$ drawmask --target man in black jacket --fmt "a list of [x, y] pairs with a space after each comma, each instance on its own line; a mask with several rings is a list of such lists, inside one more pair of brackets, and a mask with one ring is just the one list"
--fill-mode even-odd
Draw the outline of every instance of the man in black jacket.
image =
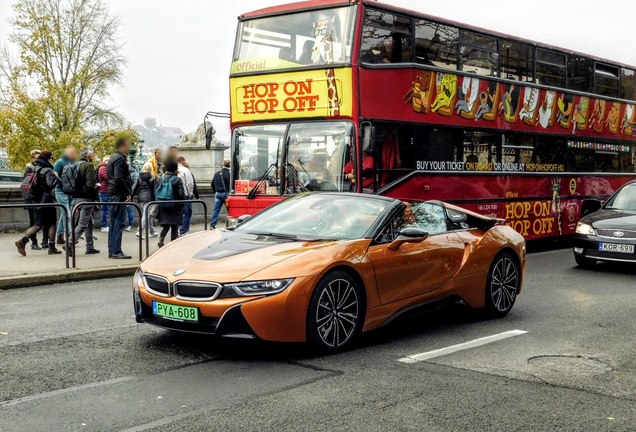
[[[81, 151], [81, 159], [79, 163], [78, 174], [76, 185], [76, 190], [73, 196], [73, 201], [74, 205], [84, 202], [99, 202], [96, 184], [97, 182], [97, 173], [93, 165], [94, 155], [92, 148], [83, 148]], [[93, 219], [92, 214], [94, 205], [80, 207], [78, 224], [75, 230], [75, 238], [79, 239], [84, 233], [86, 241], [86, 255], [100, 253], [100, 251], [94, 248], [93, 235]]]
[[[116, 142], [116, 152], [111, 156], [107, 166], [108, 184], [108, 189], [107, 194], [111, 203], [122, 202], [130, 202], [132, 191], [132, 180], [127, 160], [130, 148], [130, 141], [126, 138], [119, 138]], [[126, 207], [119, 205], [113, 205], [109, 207], [111, 215], [108, 236], [109, 258], [118, 259], [130, 259], [131, 256], [124, 254], [121, 249], [122, 235], [125, 223], [126, 211]]]
[[211, 229], [215, 229], [217, 224], [221, 208], [227, 201], [230, 188], [230, 161], [226, 159], [223, 163], [223, 168], [214, 175], [211, 186], [214, 193], [215, 203], [210, 226]]

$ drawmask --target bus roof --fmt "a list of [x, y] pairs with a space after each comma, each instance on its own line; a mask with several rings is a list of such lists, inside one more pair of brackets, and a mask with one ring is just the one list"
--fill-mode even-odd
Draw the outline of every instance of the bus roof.
[[392, 11], [406, 15], [423, 18], [491, 36], [527, 43], [541, 48], [559, 51], [566, 54], [577, 55], [608, 64], [628, 68], [634, 70], [635, 66], [597, 56], [587, 54], [557, 46], [499, 32], [428, 14], [373, 0], [307, 0], [283, 4], [257, 10], [240, 15], [239, 18], [241, 20], [264, 16], [282, 14], [286, 12], [316, 9], [349, 5], [360, 3], [374, 7]]

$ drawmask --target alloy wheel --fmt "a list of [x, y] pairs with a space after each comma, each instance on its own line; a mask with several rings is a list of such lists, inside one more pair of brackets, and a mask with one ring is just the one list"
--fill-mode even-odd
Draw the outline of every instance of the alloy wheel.
[[360, 304], [357, 291], [351, 283], [347, 280], [338, 278], [331, 281], [325, 286], [320, 295], [315, 315], [315, 321], [318, 334], [324, 344], [332, 348], [339, 348], [348, 342], [355, 332], [357, 326], [360, 313]]
[[519, 282], [519, 272], [515, 263], [509, 257], [503, 256], [494, 264], [490, 279], [490, 294], [493, 306], [499, 312], [505, 313], [511, 308], [515, 301]]

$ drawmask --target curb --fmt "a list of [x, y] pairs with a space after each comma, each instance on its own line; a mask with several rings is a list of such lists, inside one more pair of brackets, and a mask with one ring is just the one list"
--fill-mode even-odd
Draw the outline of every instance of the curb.
[[5, 277], [0, 277], [0, 290], [46, 285], [61, 283], [76, 282], [97, 279], [103, 279], [132, 276], [140, 264], [122, 266], [93, 269], [74, 270], [69, 269], [64, 272], [55, 272], [32, 275], [20, 275]]

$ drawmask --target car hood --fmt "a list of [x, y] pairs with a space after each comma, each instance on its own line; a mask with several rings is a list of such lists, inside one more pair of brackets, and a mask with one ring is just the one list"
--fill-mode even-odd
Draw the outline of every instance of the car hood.
[[[241, 281], [258, 272], [296, 256], [341, 243], [336, 241], [292, 241], [221, 230], [202, 232], [186, 236], [168, 244], [144, 261], [140, 267], [142, 271], [163, 276], [172, 281], [179, 279], [207, 280], [222, 283]], [[289, 269], [290, 274], [279, 276], [284, 277], [301, 276], [293, 273], [299, 270], [297, 265], [291, 265]]]
[[586, 223], [591, 223], [594, 228], [601, 229], [613, 229], [636, 230], [636, 212], [630, 212], [607, 209], [602, 209], [581, 219]]

